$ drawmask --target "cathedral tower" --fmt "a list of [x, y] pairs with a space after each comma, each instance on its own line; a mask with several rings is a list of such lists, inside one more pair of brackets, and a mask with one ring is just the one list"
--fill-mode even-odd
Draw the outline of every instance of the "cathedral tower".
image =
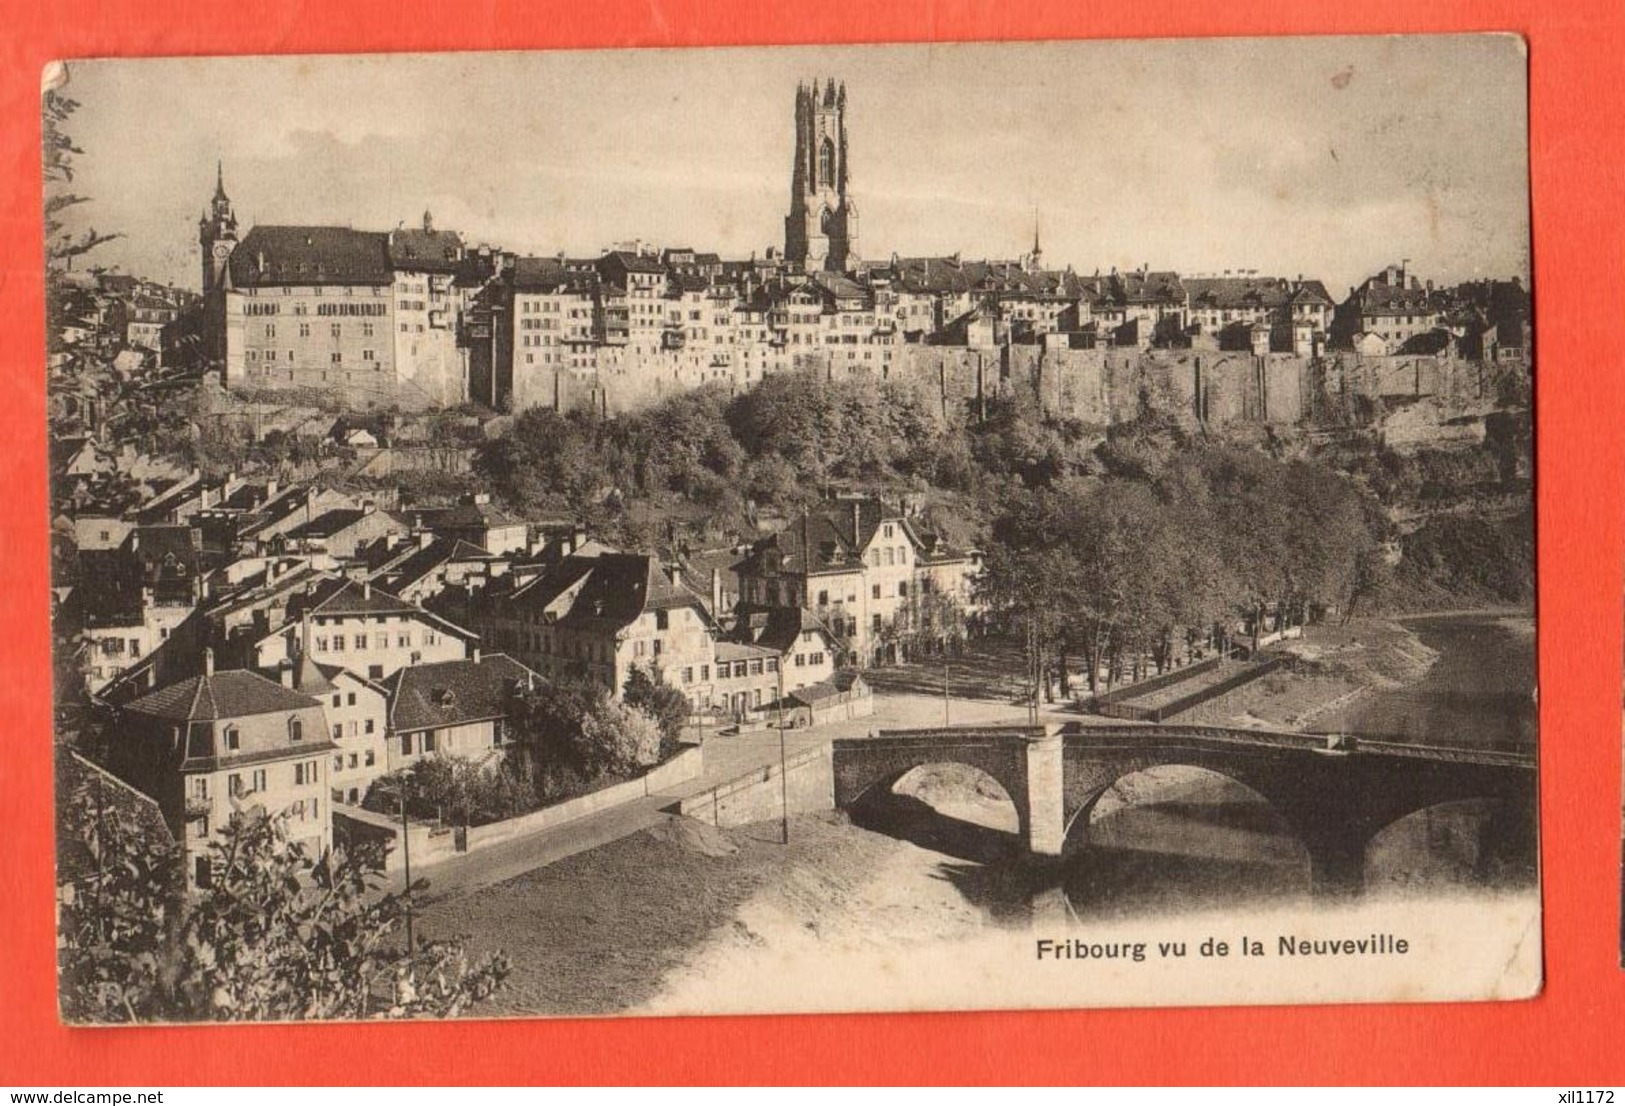
[[223, 187], [223, 165], [217, 162], [217, 185], [209, 208], [204, 211], [199, 221], [199, 238], [202, 254], [202, 292], [206, 295], [224, 286], [226, 262], [237, 242], [237, 225], [230, 201]]
[[809, 85], [798, 85], [796, 100], [796, 144], [790, 212], [786, 219], [785, 253], [787, 261], [808, 271], [851, 271], [858, 262], [858, 212], [849, 192], [848, 147], [845, 123], [846, 87], [828, 79], [821, 90], [816, 81]]

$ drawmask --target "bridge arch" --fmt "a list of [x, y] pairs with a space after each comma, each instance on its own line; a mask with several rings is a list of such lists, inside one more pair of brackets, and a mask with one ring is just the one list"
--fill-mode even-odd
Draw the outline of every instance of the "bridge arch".
[[[1227, 771], [1222, 767], [1185, 762], [1196, 758], [1184, 758], [1160, 763], [1129, 767], [1092, 792], [1070, 812], [1064, 831], [1064, 852], [1070, 853], [1089, 844], [1090, 828], [1105, 811], [1145, 809], [1177, 800], [1179, 787], [1199, 788], [1217, 782], [1249, 797], [1262, 814], [1259, 829], [1286, 835], [1300, 845], [1298, 827], [1276, 804], [1269, 793], [1247, 779], [1247, 772]], [[1181, 780], [1174, 775], [1182, 770], [1188, 774]]]
[[1015, 807], [1020, 835], [1027, 837], [1031, 811], [1025, 755], [1018, 742], [981, 735], [951, 735], [943, 739], [929, 742], [880, 739], [840, 743], [833, 763], [835, 804], [846, 810], [874, 800], [875, 793], [888, 791], [912, 771], [931, 765], [961, 765], [979, 771], [997, 784]]
[[[1007, 786], [979, 767], [951, 761], [932, 761], [882, 777], [869, 787], [847, 808], [854, 824], [882, 832], [937, 852], [979, 863], [1001, 862], [1025, 850], [1022, 835], [1025, 818], [1019, 790], [1013, 795]], [[965, 801], [965, 806], [941, 801], [957, 792]]]

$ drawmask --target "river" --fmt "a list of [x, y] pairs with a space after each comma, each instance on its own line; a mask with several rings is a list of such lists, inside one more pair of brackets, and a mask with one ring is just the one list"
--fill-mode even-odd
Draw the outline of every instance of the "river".
[[[1252, 791], [1223, 777], [1197, 769], [1172, 767], [1143, 772], [1122, 782], [1102, 800], [1090, 828], [1091, 845], [1064, 869], [1065, 897], [1079, 917], [1114, 917], [1224, 905], [1296, 902], [1308, 897], [1307, 855], [1279, 817]], [[1534, 619], [1507, 614], [1471, 613], [1400, 619], [1401, 624], [1438, 657], [1420, 680], [1407, 686], [1367, 692], [1342, 709], [1318, 719], [1314, 729], [1423, 744], [1528, 750], [1536, 741]], [[1367, 848], [1366, 881], [1369, 895], [1532, 885], [1535, 881], [1535, 841], [1508, 854], [1487, 851], [1485, 830], [1496, 809], [1489, 802], [1466, 802], [1423, 811], [1382, 830]]]
[[1536, 670], [1534, 621], [1531, 617], [1484, 613], [1405, 618], [1398, 621], [1439, 657], [1420, 681], [1410, 687], [1369, 693], [1340, 711], [1319, 720], [1315, 729], [1423, 744], [1525, 749], [1535, 746], [1536, 716], [1534, 692]]

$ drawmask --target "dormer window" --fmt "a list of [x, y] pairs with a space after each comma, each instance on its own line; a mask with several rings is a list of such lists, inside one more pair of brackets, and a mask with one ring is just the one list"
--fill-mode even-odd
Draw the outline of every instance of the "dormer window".
[[304, 736], [302, 720], [297, 717], [290, 717], [287, 724], [288, 732], [290, 741], [297, 742], [302, 740]]
[[226, 751], [238, 751], [240, 747], [240, 729], [234, 724], [226, 726], [223, 732], [223, 746]]

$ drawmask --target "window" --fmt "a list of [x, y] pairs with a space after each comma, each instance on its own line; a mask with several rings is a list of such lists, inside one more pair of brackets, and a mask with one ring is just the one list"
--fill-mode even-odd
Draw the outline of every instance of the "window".
[[908, 581], [900, 581], [898, 585], [898, 593], [899, 597], [906, 598], [908, 594]]
[[665, 610], [656, 610], [656, 629], [662, 631], [669, 629], [669, 612]]
[[364, 719], [364, 725], [363, 732], [366, 734], [370, 734], [374, 733], [375, 727], [375, 720], [371, 718]]
[[237, 751], [240, 747], [240, 731], [238, 727], [234, 725], [228, 725], [224, 732], [224, 746], [227, 751]]
[[359, 765], [359, 759], [358, 754], [352, 752], [349, 756], [349, 767], [352, 769], [356, 769]]
[[343, 732], [343, 728], [342, 723], [334, 723], [332, 726], [332, 736], [334, 740], [338, 740], [342, 738]]
[[255, 791], [261, 791], [265, 789], [266, 785], [266, 773], [264, 769], [257, 769], [252, 772], [251, 779], [252, 789]]
[[818, 607], [824, 607], [828, 605], [828, 594], [827, 590], [821, 590], [818, 594]]
[[652, 654], [657, 657], [662, 654], [662, 639], [655, 638], [652, 643]]
[[340, 754], [334, 756], [333, 760], [334, 762], [333, 767], [335, 771], [342, 770], [344, 757]]
[[335, 693], [332, 697], [332, 705], [335, 709], [341, 706], [341, 697], [339, 693]]
[[364, 766], [371, 767], [375, 765], [375, 751], [368, 749], [364, 755]]
[[872, 598], [877, 600], [881, 598], [881, 585], [876, 584], [872, 586]]
[[801, 653], [794, 654], [794, 663], [796, 667], [803, 667], [805, 664], [805, 655]]
[[355, 692], [349, 692], [347, 695], [347, 704], [351, 706], [356, 705], [357, 700]]
[[701, 665], [701, 678], [702, 682], [710, 680], [710, 665]]
[[427, 753], [432, 753], [436, 751], [436, 731], [427, 731], [422, 738], [422, 750]]
[[760, 659], [755, 659], [750, 662], [750, 674], [755, 675], [761, 675], [763, 672], [763, 661]]
[[303, 729], [302, 720], [296, 717], [288, 719], [288, 732], [291, 741], [301, 741], [303, 738]]
[[359, 633], [355, 635], [355, 649], [358, 651], [368, 649], [368, 636], [364, 633]]
[[768, 658], [766, 661], [766, 671], [769, 673], [777, 673], [779, 666], [779, 662], [777, 658]]
[[692, 666], [687, 666], [682, 671], [682, 682], [686, 684], [693, 683], [693, 678], [694, 670]]
[[874, 632], [879, 632], [882, 628], [882, 618], [880, 614], [877, 613], [873, 615], [872, 626]]
[[340, 652], [345, 650], [345, 638], [343, 634], [338, 634], [333, 637], [332, 643], [333, 651]]
[[409, 648], [411, 644], [411, 636], [409, 632], [402, 632], [397, 635], [397, 647], [402, 648]]

